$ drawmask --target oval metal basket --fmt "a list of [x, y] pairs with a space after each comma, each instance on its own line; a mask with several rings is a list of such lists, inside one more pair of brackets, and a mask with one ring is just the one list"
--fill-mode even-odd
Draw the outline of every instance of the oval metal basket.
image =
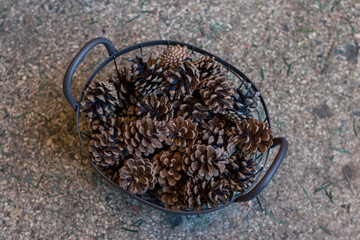
[[[65, 74], [63, 85], [64, 95], [77, 114], [77, 128], [80, 141], [83, 149], [88, 159], [94, 168], [111, 184], [119, 188], [123, 191], [141, 202], [160, 210], [177, 214], [183, 214], [188, 215], [208, 213], [225, 207], [235, 202], [241, 202], [248, 201], [256, 197], [268, 184], [274, 175], [284, 158], [288, 149], [288, 143], [286, 139], [282, 137], [274, 138], [272, 148], [279, 145], [281, 146], [272, 163], [268, 163], [270, 148], [264, 153], [257, 155], [258, 166], [258, 170], [256, 174], [255, 180], [249, 188], [243, 192], [235, 194], [231, 201], [213, 208], [208, 208], [201, 210], [188, 210], [177, 211], [165, 208], [160, 201], [146, 200], [137, 195], [132, 194], [109, 179], [97, 166], [90, 158], [83, 141], [83, 136], [88, 136], [85, 132], [80, 129], [80, 117], [81, 113], [79, 104], [82, 100], [88, 87], [92, 81], [102, 69], [111, 64], [118, 70], [118, 64], [116, 60], [121, 56], [130, 52], [140, 50], [141, 56], [144, 48], [158, 46], [165, 46], [176, 45], [185, 46], [194, 53], [212, 57], [224, 67], [227, 71], [235, 76], [235, 81], [239, 84], [238, 88], [247, 88], [252, 94], [259, 91], [252, 82], [239, 70], [230, 64], [218, 57], [204, 50], [188, 44], [176, 41], [166, 40], [159, 40], [146, 42], [134, 45], [125, 49], [118, 51], [110, 41], [104, 38], [95, 38], [87, 43], [77, 54], [70, 64]], [[92, 73], [86, 82], [81, 93], [78, 102], [71, 93], [71, 84], [74, 72], [89, 51], [100, 43], [105, 46], [109, 55]], [[264, 100], [260, 93], [260, 105], [256, 114], [259, 121], [266, 121], [271, 129], [270, 117]]]

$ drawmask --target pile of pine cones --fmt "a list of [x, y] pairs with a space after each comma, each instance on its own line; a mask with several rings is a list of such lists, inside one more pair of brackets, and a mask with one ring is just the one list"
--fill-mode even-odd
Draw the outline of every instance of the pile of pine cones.
[[201, 57], [194, 61], [186, 46], [169, 46], [158, 59], [138, 57], [132, 60], [132, 69], [125, 68], [104, 80], [94, 82], [87, 90], [82, 106], [82, 111], [86, 113], [91, 125], [92, 137], [90, 144], [90, 154], [93, 161], [104, 171], [105, 175], [125, 189], [146, 199], [161, 201], [165, 207], [175, 210], [200, 210], [217, 206], [231, 200], [235, 193], [244, 191], [253, 183], [256, 170], [256, 153], [265, 152], [273, 143], [273, 137], [267, 123], [258, 121], [251, 116], [257, 108], [257, 101], [259, 94], [250, 94], [250, 87], [235, 89], [227, 78], [222, 66], [211, 57]]

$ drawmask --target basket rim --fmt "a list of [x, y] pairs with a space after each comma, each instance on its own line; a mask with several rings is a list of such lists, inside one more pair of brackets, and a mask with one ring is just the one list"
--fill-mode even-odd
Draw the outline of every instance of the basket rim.
[[[118, 69], [116, 59], [117, 58], [127, 53], [140, 49], [140, 53], [142, 56], [142, 48], [160, 45], [176, 45], [185, 46], [192, 51], [192, 53], [196, 52], [205, 56], [214, 57], [216, 61], [223, 65], [227, 71], [231, 71], [235, 75], [244, 82], [250, 83], [253, 90], [260, 93], [259, 97], [265, 114], [265, 120], [269, 125], [269, 129], [271, 129], [270, 117], [264, 100], [260, 92], [252, 81], [238, 69], [229, 63], [217, 56], [207, 51], [194, 46], [190, 44], [171, 40], [155, 40], [136, 44], [114, 53], [102, 62], [92, 73], [84, 85], [78, 101], [78, 106], [76, 110], [77, 114], [77, 129], [80, 142], [84, 152], [92, 166], [94, 167], [101, 176], [105, 178], [107, 182], [139, 201], [157, 209], [173, 214], [186, 215], [195, 215], [208, 213], [219, 210], [234, 203], [235, 197], [225, 203], [212, 208], [207, 208], [203, 210], [172, 210], [158, 204], [156, 204], [144, 199], [137, 195], [131, 193], [114, 182], [105, 175], [96, 165], [91, 159], [84, 145], [81, 134], [87, 135], [80, 130], [80, 103], [84, 97], [87, 88], [98, 73], [113, 60], [116, 70]], [[247, 190], [237, 195], [237, 197], [244, 195], [257, 185], [262, 168], [261, 168], [257, 174], [259, 175]], [[267, 163], [270, 153], [270, 148], [268, 148], [264, 165]]]

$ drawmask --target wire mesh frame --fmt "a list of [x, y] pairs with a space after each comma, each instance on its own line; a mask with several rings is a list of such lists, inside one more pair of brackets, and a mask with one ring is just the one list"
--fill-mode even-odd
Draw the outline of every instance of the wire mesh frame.
[[[179, 214], [193, 215], [206, 213], [221, 209], [233, 203], [236, 198], [247, 193], [253, 189], [259, 181], [261, 177], [261, 172], [266, 165], [270, 154], [270, 147], [266, 153], [265, 161], [262, 165], [261, 163], [264, 157], [264, 152], [255, 157], [258, 159], [258, 169], [255, 180], [247, 190], [241, 193], [234, 194], [232, 200], [213, 208], [208, 208], [200, 211], [188, 210], [177, 211], [168, 209], [161, 205], [144, 199], [137, 195], [133, 194], [122, 188], [107, 177], [96, 165], [91, 159], [84, 145], [81, 134], [89, 137], [87, 134], [80, 130], [80, 103], [84, 97], [87, 88], [98, 73], [112, 61], [118, 74], [118, 67], [115, 59], [125, 54], [140, 49], [140, 55], [142, 55], [142, 48], [160, 45], [176, 45], [185, 46], [192, 51], [192, 53], [196, 52], [202, 55], [212, 57], [218, 62], [229, 72], [229, 71], [237, 77], [240, 81], [239, 89], [245, 84], [251, 84], [251, 89], [252, 93], [259, 92], [255, 85], [239, 70], [230, 64], [218, 57], [202, 49], [196, 47], [192, 45], [176, 41], [164, 40], [159, 40], [155, 41], [151, 41], [138, 44], [116, 52], [101, 63], [90, 76], [86, 82], [79, 98], [77, 105], [77, 129], [81, 145], [88, 159], [95, 169], [111, 184], [116, 187], [121, 189], [122, 191], [140, 201], [155, 208], [168, 212]], [[260, 93], [260, 102], [263, 109], [261, 112], [257, 111], [259, 121], [263, 121], [268, 123], [271, 129], [270, 117], [264, 100]], [[265, 118], [261, 120], [263, 114]]]

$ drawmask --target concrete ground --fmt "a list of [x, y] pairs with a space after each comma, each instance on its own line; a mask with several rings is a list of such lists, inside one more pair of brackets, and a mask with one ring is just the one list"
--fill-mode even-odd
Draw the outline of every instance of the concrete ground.
[[[0, 239], [257, 239], [360, 239], [360, 164], [360, 62], [358, 58], [360, 39], [360, 2], [355, 0], [282, 1], [174, 1], [146, 0], [125, 2], [84, 0], [78, 1], [57, 1], [1, 0], [0, 7]], [[81, 150], [76, 131], [75, 113], [62, 95], [62, 81], [66, 68], [79, 49], [89, 40], [99, 36], [109, 38], [119, 50], [133, 44], [156, 39], [173, 39], [191, 43], [224, 58], [239, 68], [259, 86], [270, 111], [274, 136], [285, 136], [290, 144], [288, 155], [271, 183], [256, 199], [246, 203], [233, 205], [210, 214], [178, 219], [139, 203], [108, 184], [96, 173]], [[97, 64], [106, 57], [105, 49], [97, 47], [80, 67], [74, 79], [74, 88], [79, 89]]]

